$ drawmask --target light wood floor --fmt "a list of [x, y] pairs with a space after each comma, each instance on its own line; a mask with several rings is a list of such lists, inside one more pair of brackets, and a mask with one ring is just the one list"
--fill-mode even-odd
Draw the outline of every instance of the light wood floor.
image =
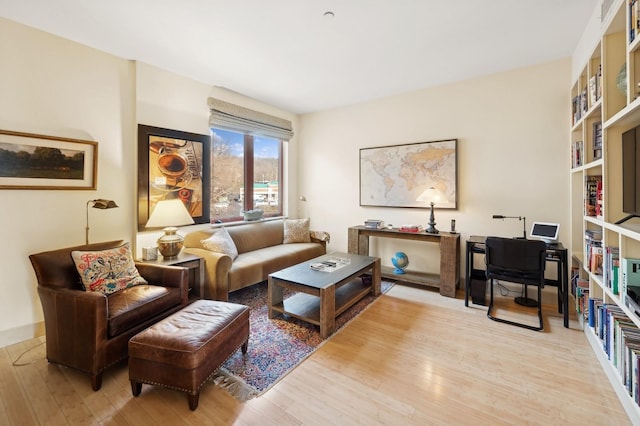
[[[185, 394], [144, 385], [140, 398], [132, 397], [125, 364], [106, 371], [101, 391], [92, 392], [88, 376], [46, 362], [41, 338], [0, 349], [0, 424], [5, 425], [172, 425], [176, 424], [209, 425], [244, 424], [269, 425], [389, 424], [394, 425], [516, 425], [533, 424], [556, 425], [626, 425], [630, 423], [575, 319], [571, 321], [571, 329], [564, 329], [551, 294], [545, 310], [545, 331], [540, 333], [492, 321], [486, 318], [486, 308], [477, 306], [465, 308], [463, 300], [441, 297], [437, 292], [396, 285], [356, 319], [336, 334], [317, 351], [265, 394], [246, 403], [238, 403], [224, 391], [209, 384], [202, 389], [198, 410], [190, 412]], [[10, 365], [20, 354], [35, 345], [33, 350], [23, 356], [21, 362], [35, 362], [20, 367]]]

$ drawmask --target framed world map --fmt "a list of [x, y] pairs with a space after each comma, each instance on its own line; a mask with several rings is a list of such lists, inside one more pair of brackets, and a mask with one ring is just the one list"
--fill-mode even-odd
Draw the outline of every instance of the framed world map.
[[426, 189], [433, 187], [439, 190], [445, 196], [447, 200], [434, 204], [435, 208], [457, 209], [457, 139], [446, 140], [367, 148], [360, 148], [360, 206], [423, 208], [427, 207], [425, 202], [415, 201]]

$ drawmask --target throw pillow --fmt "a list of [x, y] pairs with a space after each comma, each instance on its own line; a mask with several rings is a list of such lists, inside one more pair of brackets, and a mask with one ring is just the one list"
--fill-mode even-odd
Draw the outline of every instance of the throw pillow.
[[126, 243], [121, 246], [111, 249], [96, 251], [73, 251], [71, 254], [77, 270], [81, 277], [82, 283], [86, 291], [100, 292], [106, 295], [114, 293], [125, 288], [141, 284], [147, 284], [147, 281], [141, 277], [135, 265], [131, 252], [129, 243]]
[[310, 221], [309, 217], [304, 219], [286, 219], [284, 222], [284, 243], [301, 243], [310, 242], [310, 233], [309, 231]]
[[221, 227], [207, 239], [201, 241], [201, 243], [205, 249], [211, 251], [228, 255], [234, 260], [238, 257], [238, 251], [236, 245], [226, 229], [227, 228]]

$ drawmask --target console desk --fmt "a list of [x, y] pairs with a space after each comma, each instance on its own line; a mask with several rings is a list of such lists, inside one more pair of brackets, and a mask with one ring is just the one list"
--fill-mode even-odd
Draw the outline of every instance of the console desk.
[[[557, 262], [557, 275], [555, 279], [545, 279], [545, 284], [556, 287], [558, 292], [558, 312], [563, 314], [564, 328], [569, 328], [568, 286], [568, 255], [567, 250], [561, 243], [553, 244], [547, 246], [546, 255], [546, 262]], [[474, 296], [473, 303], [477, 303], [475, 297], [479, 297], [484, 303], [484, 296], [486, 289], [486, 281], [485, 270], [474, 268], [474, 254], [485, 254], [485, 236], [470, 236], [466, 243], [466, 265], [465, 288], [465, 306], [468, 306], [469, 296]]]
[[460, 280], [460, 234], [456, 233], [442, 232], [438, 234], [429, 234], [425, 232], [403, 232], [396, 228], [392, 229], [373, 229], [362, 226], [348, 227], [348, 253], [369, 256], [369, 237], [389, 238], [420, 241], [438, 243], [440, 250], [440, 275], [407, 270], [405, 274], [393, 274], [393, 267], [381, 267], [381, 273], [382, 277], [388, 278], [415, 284], [439, 288], [441, 296], [455, 297], [458, 284]]

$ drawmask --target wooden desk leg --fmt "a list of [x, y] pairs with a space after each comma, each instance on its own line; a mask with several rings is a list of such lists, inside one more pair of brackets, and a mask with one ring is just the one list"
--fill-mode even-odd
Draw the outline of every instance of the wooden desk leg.
[[564, 327], [569, 329], [569, 317], [568, 294], [569, 288], [568, 271], [569, 271], [568, 264], [568, 255], [566, 249], [561, 255], [561, 266], [559, 267], [562, 271], [562, 275], [561, 284], [563, 291], [562, 297], [563, 299], [563, 313]]
[[272, 277], [268, 277], [268, 318], [270, 319], [274, 318], [274, 312], [272, 308], [275, 305], [279, 304], [283, 302], [283, 293], [282, 288], [274, 281]]
[[471, 282], [471, 270], [473, 263], [473, 255], [472, 246], [468, 241], [466, 244], [466, 254], [465, 277], [465, 307], [468, 307], [469, 303], [469, 299]]
[[320, 333], [322, 340], [327, 338], [335, 331], [335, 286], [330, 286], [320, 290]]
[[377, 258], [372, 268], [372, 292], [374, 296], [378, 296], [381, 292], [381, 259]]
[[456, 244], [460, 240], [457, 238], [449, 238], [442, 235], [440, 241], [440, 293], [442, 296], [453, 297], [455, 298], [456, 294], [457, 277], [459, 276], [459, 249]]

